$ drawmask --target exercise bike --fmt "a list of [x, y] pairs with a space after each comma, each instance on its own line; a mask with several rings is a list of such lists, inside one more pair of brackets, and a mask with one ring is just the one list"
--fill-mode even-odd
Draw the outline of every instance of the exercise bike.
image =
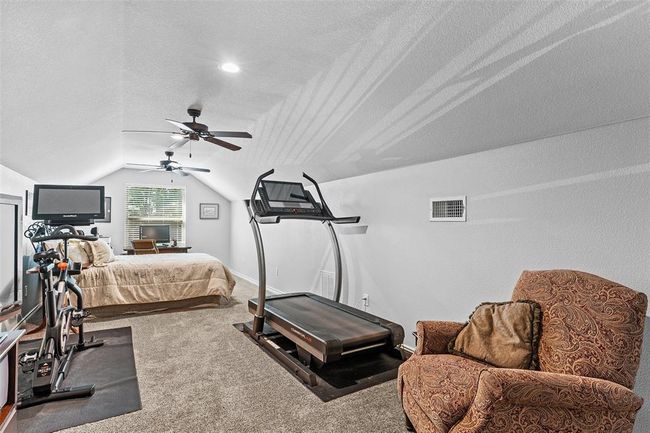
[[[95, 241], [99, 237], [86, 235], [69, 225], [62, 225], [52, 229], [42, 223], [38, 222], [31, 225], [24, 234], [31, 241], [35, 251], [34, 258], [38, 266], [27, 271], [31, 273], [38, 273], [40, 278], [43, 300], [45, 327], [44, 335], [38, 350], [26, 353], [19, 359], [23, 374], [32, 374], [32, 387], [20, 394], [17, 405], [19, 409], [53, 401], [93, 396], [95, 389], [95, 384], [65, 387], [62, 384], [68, 373], [73, 355], [77, 352], [104, 345], [103, 341], [93, 339], [85, 341], [83, 321], [87, 315], [83, 308], [82, 291], [72, 276], [81, 273], [81, 264], [71, 261], [68, 257], [68, 240], [73, 239]], [[63, 240], [63, 257], [54, 249], [45, 249], [44, 242], [50, 240]], [[78, 329], [78, 338], [76, 344], [68, 344], [68, 337], [73, 327]], [[69, 290], [76, 295], [76, 306], [71, 306]]]

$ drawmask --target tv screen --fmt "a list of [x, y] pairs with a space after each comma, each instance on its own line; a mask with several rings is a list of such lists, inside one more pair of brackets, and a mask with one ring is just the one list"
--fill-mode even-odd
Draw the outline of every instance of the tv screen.
[[309, 203], [309, 199], [307, 198], [306, 193], [302, 184], [297, 182], [266, 181], [262, 181], [263, 187], [266, 191], [269, 201], [274, 202], [274, 201], [281, 202], [294, 202]]
[[32, 219], [37, 220], [49, 220], [63, 223], [68, 222], [72, 223], [79, 221], [99, 219], [104, 219], [104, 186], [98, 186], [50, 185], [35, 185], [34, 192], [34, 201], [32, 215]]
[[144, 226], [140, 226], [140, 239], [150, 239], [154, 240], [158, 243], [166, 243], [170, 242], [170, 225], [146, 225]]
[[22, 260], [23, 256], [22, 241], [22, 198], [3, 194], [0, 194], [0, 256], [2, 259], [0, 261], [0, 314], [6, 312], [19, 304], [21, 299], [22, 277]]

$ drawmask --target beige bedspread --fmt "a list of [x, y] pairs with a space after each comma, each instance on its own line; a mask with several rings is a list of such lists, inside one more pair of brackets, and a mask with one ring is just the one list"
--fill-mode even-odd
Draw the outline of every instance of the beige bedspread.
[[84, 307], [89, 308], [124, 305], [143, 304], [155, 304], [163, 302], [178, 301], [199, 298], [223, 298], [229, 300], [235, 284], [235, 280], [229, 270], [217, 259], [207, 254], [199, 253], [165, 254], [124, 256], [116, 256], [116, 260], [103, 267], [89, 267], [75, 277], [79, 286], [83, 289]]

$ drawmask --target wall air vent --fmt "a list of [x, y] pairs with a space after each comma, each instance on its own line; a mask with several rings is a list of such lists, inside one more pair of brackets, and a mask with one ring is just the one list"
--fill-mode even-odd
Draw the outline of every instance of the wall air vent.
[[466, 221], [466, 196], [459, 196], [455, 197], [430, 199], [430, 210], [429, 221]]
[[320, 272], [320, 295], [329, 299], [332, 299], [334, 296], [334, 290], [335, 284], [334, 282], [335, 276], [334, 272], [322, 270]]

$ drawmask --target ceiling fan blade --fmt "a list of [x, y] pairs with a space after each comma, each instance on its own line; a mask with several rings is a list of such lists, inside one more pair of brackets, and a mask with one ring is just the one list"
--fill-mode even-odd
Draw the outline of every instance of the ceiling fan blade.
[[241, 147], [224, 141], [213, 137], [203, 137], [204, 140], [220, 146], [228, 149], [233, 151], [237, 151], [241, 149]]
[[184, 172], [183, 169], [184, 168], [178, 168], [178, 169], [173, 172], [177, 174], [178, 174], [185, 177], [185, 176], [189, 176], [189, 173]]
[[160, 168], [160, 165], [145, 164], [133, 163], [127, 163], [126, 165], [127, 167], [140, 168]]
[[168, 149], [174, 149], [179, 148], [185, 145], [191, 139], [187, 138], [185, 138], [181, 140], [176, 140], [168, 146]]
[[158, 169], [153, 169], [143, 170], [139, 172], [142, 173], [143, 173], [155, 171], [160, 171], [160, 168], [156, 168]]
[[184, 166], [180, 168], [179, 169], [187, 171], [192, 171], [209, 173], [211, 171], [210, 169], [194, 167], [188, 167]]
[[169, 119], [165, 119], [165, 120], [174, 125], [178, 127], [179, 129], [190, 132], [194, 132], [194, 130], [181, 122]]
[[120, 132], [127, 133], [157, 133], [172, 134], [176, 134], [176, 132], [162, 131], [158, 131], [138, 130], [123, 130]]
[[216, 137], [222, 137], [243, 138], [247, 138], [249, 139], [253, 137], [250, 133], [241, 131], [209, 131], [210, 134]]

